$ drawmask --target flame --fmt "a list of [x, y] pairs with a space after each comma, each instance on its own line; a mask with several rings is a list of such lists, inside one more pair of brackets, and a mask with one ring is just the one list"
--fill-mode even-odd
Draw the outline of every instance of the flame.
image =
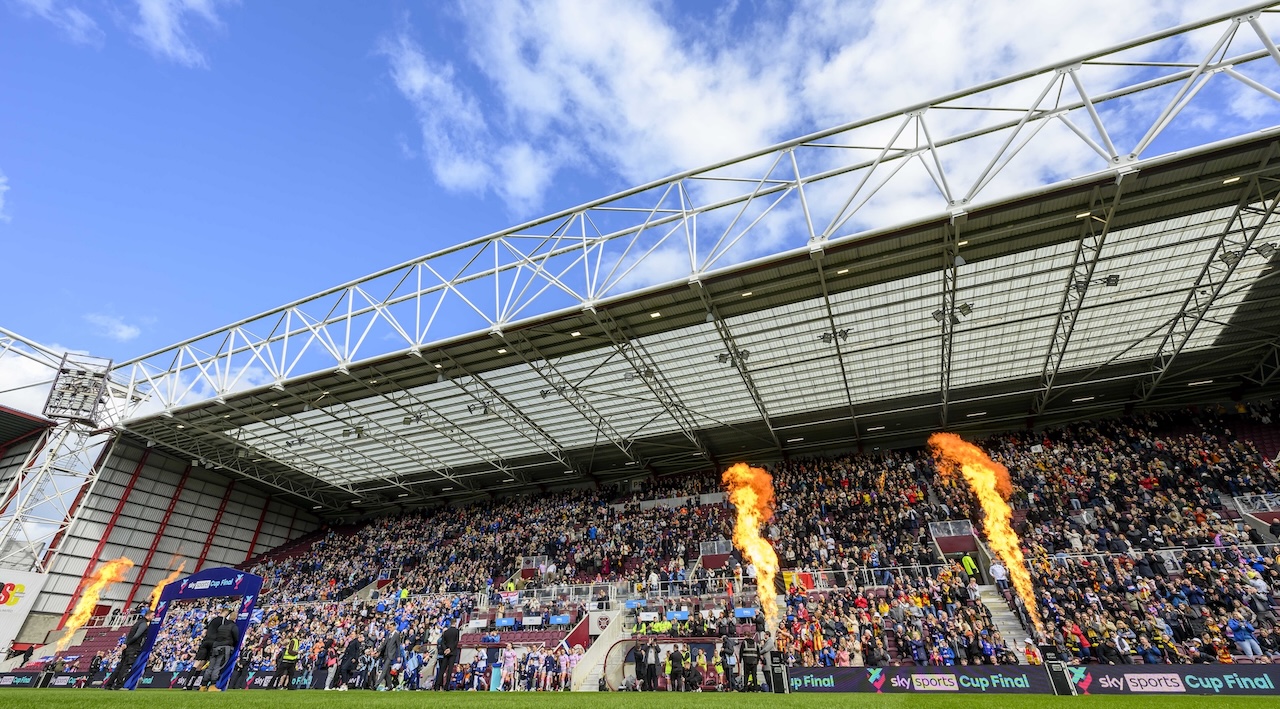
[[1038, 609], [1029, 572], [1021, 550], [1021, 541], [1011, 525], [1012, 512], [1007, 502], [1012, 493], [1012, 485], [1007, 468], [991, 460], [980, 448], [964, 441], [954, 433], [935, 433], [927, 440], [940, 471], [945, 476], [954, 476], [958, 468], [984, 510], [983, 529], [993, 552], [1005, 565], [1015, 590], [1023, 601], [1036, 630], [1042, 634], [1044, 630]]
[[760, 528], [773, 518], [775, 501], [771, 475], [765, 470], [751, 467], [743, 462], [732, 466], [723, 473], [722, 480], [728, 490], [730, 500], [736, 509], [736, 519], [733, 536], [733, 543], [755, 567], [757, 574], [757, 592], [766, 620], [767, 627], [772, 630], [776, 627], [777, 607], [774, 579], [779, 567], [778, 557], [771, 544], [760, 536]]
[[150, 596], [149, 607], [150, 612], [154, 612], [158, 604], [162, 592], [165, 587], [179, 577], [183, 572], [185, 568], [185, 560], [179, 564], [177, 569], [173, 571], [155, 586]]
[[82, 593], [80, 599], [65, 626], [65, 632], [56, 642], [56, 652], [62, 651], [69, 645], [72, 635], [88, 621], [99, 600], [102, 591], [111, 585], [122, 581], [128, 570], [134, 566], [134, 562], [126, 557], [121, 557], [107, 562], [92, 575]]

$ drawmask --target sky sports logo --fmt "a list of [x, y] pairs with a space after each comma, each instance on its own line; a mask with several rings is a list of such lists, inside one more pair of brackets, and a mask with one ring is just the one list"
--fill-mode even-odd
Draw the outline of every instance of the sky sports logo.
[[1176, 673], [1142, 674], [1125, 673], [1124, 678], [1130, 691], [1145, 693], [1186, 693], [1186, 688], [1180, 675]]
[[[910, 678], [911, 688], [917, 691], [944, 691], [959, 692], [959, 682], [955, 674], [913, 674]], [[894, 678], [895, 684], [903, 678]]]

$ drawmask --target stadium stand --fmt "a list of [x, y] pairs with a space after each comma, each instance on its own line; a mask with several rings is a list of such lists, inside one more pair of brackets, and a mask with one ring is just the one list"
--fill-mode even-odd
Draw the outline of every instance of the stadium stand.
[[[248, 669], [274, 668], [284, 638], [303, 639], [303, 677], [314, 683], [353, 637], [375, 644], [390, 624], [404, 633], [407, 647], [432, 648], [445, 626], [464, 627], [463, 647], [502, 652], [510, 643], [523, 658], [539, 647], [556, 648], [586, 615], [587, 602], [632, 597], [650, 598], [649, 610], [692, 609], [691, 622], [660, 628], [630, 619], [633, 633], [675, 639], [751, 634], [757, 626], [724, 622], [735, 606], [754, 604], [754, 572], [737, 554], [709, 555], [721, 568], [702, 568], [698, 548], [731, 533], [726, 503], [698, 504], [697, 496], [716, 490], [714, 476], [696, 475], [646, 486], [643, 491], [577, 491], [456, 508], [418, 511], [321, 532], [256, 558], [251, 569], [267, 578], [260, 618], [245, 642]], [[1280, 490], [1280, 474], [1259, 443], [1277, 432], [1270, 403], [1239, 410], [1211, 409], [1136, 416], [990, 437], [982, 445], [1011, 471], [1027, 556], [1050, 641], [1082, 662], [1263, 662], [1278, 657], [1276, 585], [1280, 578], [1280, 550], [1243, 522], [1231, 498]], [[767, 529], [791, 578], [777, 644], [792, 665], [936, 665], [1020, 662], [1021, 656], [979, 593], [980, 578], [940, 552], [929, 533], [929, 522], [981, 517], [965, 488], [939, 481], [930, 457], [917, 450], [784, 461], [773, 466], [779, 510]], [[111, 629], [92, 629], [84, 642], [62, 654], [69, 657], [113, 656]], [[152, 658], [155, 667], [183, 670], [190, 652], [174, 648]], [[382, 573], [385, 583], [371, 598], [355, 597]], [[1020, 598], [1001, 588], [1009, 606], [1026, 622]], [[685, 495], [674, 508], [640, 503]], [[549, 619], [570, 614], [570, 626], [551, 627]], [[493, 628], [501, 616], [519, 619], [511, 628]], [[520, 627], [528, 616], [541, 617], [541, 626]]]

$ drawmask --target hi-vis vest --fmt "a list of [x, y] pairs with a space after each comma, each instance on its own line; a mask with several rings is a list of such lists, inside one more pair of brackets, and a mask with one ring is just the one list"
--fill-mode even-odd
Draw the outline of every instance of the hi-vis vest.
[[282, 655], [282, 660], [286, 662], [297, 662], [300, 643], [298, 639], [294, 638], [287, 643]]

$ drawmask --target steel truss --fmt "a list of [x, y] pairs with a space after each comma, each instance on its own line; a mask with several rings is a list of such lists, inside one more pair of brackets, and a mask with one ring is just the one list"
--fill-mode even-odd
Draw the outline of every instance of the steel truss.
[[1065, 286], [1057, 320], [1051, 338], [1040, 378], [1041, 384], [1033, 402], [1031, 414], [1036, 417], [1042, 414], [1053, 397], [1054, 384], [1087, 294], [1094, 281], [1093, 277], [1123, 193], [1125, 177], [1134, 173], [1121, 172], [1117, 177], [1113, 194], [1108, 202], [1103, 200], [1099, 190], [1094, 189], [1089, 215], [1083, 219], [1082, 235], [1077, 245], [1070, 273]]
[[[1221, 84], [1280, 101], [1280, 88], [1250, 72], [1253, 64], [1280, 68], [1280, 52], [1261, 22], [1266, 4], [1198, 21], [902, 109], [819, 132], [731, 160], [675, 175], [415, 259], [115, 366], [111, 424], [129, 429], [131, 422], [215, 400], [263, 431], [228, 430], [192, 423], [163, 445], [208, 467], [225, 469], [321, 507], [338, 508], [379, 488], [415, 495], [414, 485], [375, 457], [350, 450], [340, 462], [325, 466], [268, 438], [304, 425], [292, 416], [257, 414], [271, 405], [261, 395], [271, 386], [329, 423], [337, 420], [302, 379], [361, 367], [376, 373], [375, 359], [401, 353], [417, 357], [454, 339], [493, 333], [631, 463], [647, 466], [668, 456], [637, 456], [632, 432], [618, 431], [585, 386], [576, 386], [519, 331], [540, 320], [581, 314], [599, 325], [615, 356], [624, 360], [690, 445], [669, 458], [692, 454], [714, 465], [698, 419], [637, 338], [608, 311], [612, 305], [652, 287], [701, 282], [753, 257], [752, 242], [764, 231], [805, 235], [821, 271], [822, 250], [856, 240], [878, 223], [875, 210], [897, 193], [927, 190], [936, 216], [951, 216], [941, 254], [941, 421], [946, 424], [952, 403], [952, 361], [958, 327], [961, 229], [969, 212], [1012, 195], [999, 180], [1016, 159], [1060, 160], [1072, 149], [1088, 156], [1094, 169], [1119, 176], [1142, 168], [1160, 139], [1190, 106], [1219, 110]], [[1220, 256], [1245, 251], [1275, 208], [1275, 194], [1254, 177], [1233, 221], [1179, 316], [1169, 326], [1135, 398], [1148, 401], [1236, 269]], [[1120, 198], [1119, 187], [1109, 202], [1094, 200], [1105, 216], [1086, 220], [1034, 396], [1033, 412], [1043, 412], [1062, 385], [1057, 378], [1086, 294], [1074, 285], [1090, 281]], [[450, 369], [440, 374], [486, 410], [491, 406], [512, 431], [576, 476], [588, 474], [544, 426], [483, 375], [442, 354]], [[465, 450], [475, 461], [523, 482], [523, 472], [417, 394], [366, 387], [369, 400], [402, 408], [408, 425], [423, 425]], [[403, 433], [365, 416], [362, 428], [440, 480], [473, 492], [466, 478]], [[755, 376], [738, 357], [733, 334], [704, 292], [704, 305], [777, 449], [782, 447]], [[358, 486], [341, 468], [347, 464], [379, 473], [379, 487]], [[835, 341], [851, 421], [870, 415], [857, 412], [839, 340]], [[1212, 139], [1233, 139], [1251, 131], [1224, 120]], [[1185, 58], [1188, 46], [1208, 46], [1207, 51], [1186, 61], [1151, 61], [1152, 56]], [[342, 449], [341, 441], [315, 427], [304, 433]], [[826, 277], [819, 275], [831, 328], [835, 327]], [[1254, 379], [1270, 382], [1274, 370], [1264, 358]], [[14, 345], [0, 330], [0, 355]], [[82, 491], [92, 488], [93, 473], [82, 476]], [[82, 451], [68, 468], [84, 468]], [[1046, 139], [1056, 130], [1067, 142]]]
[[[679, 252], [687, 270], [669, 276], [675, 283], [713, 273], [742, 259], [751, 236], [769, 226], [808, 232], [817, 246], [854, 237], [866, 227], [857, 218], [888, 187], [910, 187], [921, 173], [903, 168], [918, 164], [935, 194], [938, 214], [969, 209], [984, 199], [995, 199], [992, 184], [1015, 158], [1039, 147], [1036, 137], [1052, 124], [1065, 127], [1105, 170], [1135, 165], [1182, 112], [1219, 76], [1273, 99], [1280, 93], [1240, 70], [1257, 60], [1280, 60], [1259, 20], [1265, 4], [1188, 24], [1050, 66], [973, 87], [916, 106], [829, 129], [732, 160], [667, 178], [430, 254], [121, 364], [118, 374], [166, 410], [257, 387], [260, 381], [281, 382], [401, 351], [419, 351], [452, 336], [499, 330], [549, 314], [595, 307], [655, 280], [644, 276], [646, 268]], [[1217, 40], [1197, 63], [1152, 62], [1140, 57], [1201, 30], [1217, 32]], [[952, 146], [975, 146], [988, 136], [1002, 137], [977, 174], [969, 177], [949, 156]], [[1228, 55], [1249, 34], [1257, 34], [1256, 49]], [[1141, 133], [1119, 129], [1121, 121], [1147, 127]], [[1110, 103], [1125, 104], [1122, 120], [1108, 111]], [[1164, 87], [1177, 88], [1171, 100], [1159, 101]], [[1119, 143], [1130, 133], [1135, 139], [1127, 151]]]
[[1146, 403], [1165, 379], [1177, 357], [1181, 353], [1236, 271], [1238, 266], [1249, 254], [1255, 241], [1280, 206], [1280, 181], [1259, 174], [1276, 155], [1279, 144], [1273, 143], [1255, 173], [1248, 179], [1233, 213], [1227, 221], [1197, 279], [1163, 337], [1152, 360], [1149, 374], [1141, 380], [1135, 389], [1134, 399]]
[[59, 353], [9, 331], [0, 329], [0, 357], [11, 352], [49, 368], [51, 389], [44, 413], [57, 422], [38, 435], [28, 456], [7, 486], [0, 516], [0, 567], [47, 572], [57, 557], [71, 527], [79, 519], [82, 501], [96, 486], [101, 465], [114, 446], [116, 436], [110, 425], [120, 420], [134, 401], [128, 398], [121, 399], [122, 390], [108, 379], [111, 361]]

